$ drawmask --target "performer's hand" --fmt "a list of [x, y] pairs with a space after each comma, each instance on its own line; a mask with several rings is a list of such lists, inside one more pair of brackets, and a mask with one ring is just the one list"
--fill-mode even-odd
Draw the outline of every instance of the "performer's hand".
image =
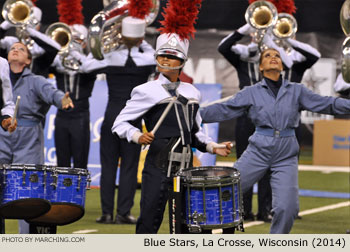
[[154, 139], [154, 137], [153, 133], [149, 132], [145, 132], [147, 133], [143, 133], [140, 137], [138, 141], [139, 144], [147, 144], [145, 145], [152, 143]]
[[69, 92], [66, 92], [63, 98], [62, 99], [62, 109], [65, 109], [74, 108], [74, 106], [73, 102], [69, 96]]
[[11, 124], [12, 118], [13, 117], [9, 117], [9, 118], [3, 120], [2, 123], [2, 127], [7, 130], [11, 133], [15, 131], [17, 127], [17, 120], [15, 119], [13, 124]]
[[213, 153], [221, 156], [225, 156], [225, 157], [229, 155], [231, 153], [232, 143], [230, 142], [224, 142], [220, 144], [227, 146], [224, 148], [213, 148]]
[[247, 23], [247, 24], [244, 25], [237, 30], [240, 34], [245, 35], [250, 35], [250, 34], [255, 32], [255, 30], [252, 26]]

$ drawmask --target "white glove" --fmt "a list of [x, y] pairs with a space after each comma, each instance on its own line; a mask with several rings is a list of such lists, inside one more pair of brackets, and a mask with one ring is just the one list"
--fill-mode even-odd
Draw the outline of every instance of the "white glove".
[[14, 26], [9, 22], [5, 20], [5, 21], [2, 22], [0, 26], [0, 28], [4, 29], [2, 30], [7, 30], [11, 28], [12, 27]]
[[244, 25], [237, 30], [240, 34], [245, 35], [249, 35], [254, 32], [255, 32], [255, 29], [247, 23], [247, 24]]

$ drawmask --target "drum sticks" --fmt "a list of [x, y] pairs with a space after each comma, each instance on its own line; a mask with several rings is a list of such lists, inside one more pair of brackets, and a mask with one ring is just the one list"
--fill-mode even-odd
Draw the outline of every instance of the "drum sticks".
[[16, 101], [14, 113], [11, 121], [11, 125], [13, 125], [16, 119], [17, 114], [19, 105], [19, 102], [21, 98], [20, 96], [17, 96], [17, 100]]
[[177, 98], [174, 96], [169, 103], [163, 112], [161, 116], [152, 130], [151, 133], [154, 135], [167, 115], [169, 112], [171, 108], [175, 102]]

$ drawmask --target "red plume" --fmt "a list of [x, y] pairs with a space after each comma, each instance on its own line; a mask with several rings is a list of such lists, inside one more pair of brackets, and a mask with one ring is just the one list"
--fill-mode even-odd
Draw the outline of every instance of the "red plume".
[[32, 0], [33, 5], [36, 6], [35, 2], [38, 0]]
[[153, 6], [152, 0], [129, 0], [128, 8], [129, 14], [129, 16], [136, 18], [142, 19], [146, 18], [144, 17], [149, 14], [150, 10]]
[[181, 39], [189, 39], [190, 36], [194, 37], [195, 30], [194, 25], [198, 15], [202, 0], [169, 0], [165, 9], [162, 15], [164, 18], [164, 20], [159, 22], [164, 26], [158, 30], [162, 33], [177, 33]]
[[[273, 3], [277, 9], [278, 13], [285, 13], [292, 14], [296, 12], [296, 7], [294, 3], [294, 0], [269, 0], [269, 2]], [[249, 0], [249, 4], [253, 3], [254, 2], [258, 0]]]
[[57, 8], [59, 16], [59, 21], [65, 23], [69, 25], [78, 24], [83, 24], [84, 22], [84, 17], [82, 13], [82, 6], [81, 1], [83, 0], [57, 0]]

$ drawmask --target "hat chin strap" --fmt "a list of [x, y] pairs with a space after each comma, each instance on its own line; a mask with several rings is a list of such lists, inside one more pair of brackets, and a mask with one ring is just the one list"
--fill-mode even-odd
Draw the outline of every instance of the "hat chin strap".
[[157, 66], [160, 68], [171, 70], [177, 70], [183, 68], [183, 65], [184, 67], [186, 61], [185, 61], [180, 65], [175, 67], [165, 66], [161, 65], [158, 61], [159, 60], [156, 60]]

